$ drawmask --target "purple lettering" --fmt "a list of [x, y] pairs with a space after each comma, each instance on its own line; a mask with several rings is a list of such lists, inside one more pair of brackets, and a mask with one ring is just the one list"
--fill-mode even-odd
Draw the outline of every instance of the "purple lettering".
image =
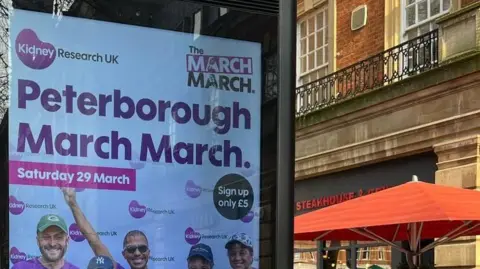
[[195, 123], [202, 126], [207, 125], [210, 121], [211, 110], [211, 106], [209, 105], [205, 105], [205, 109], [204, 116], [202, 119], [200, 116], [200, 105], [198, 104], [193, 104], [193, 118]]
[[[97, 105], [97, 101], [96, 97], [92, 94], [87, 92], [84, 92], [79, 95], [77, 103], [77, 106], [80, 112], [81, 113], [85, 115], [92, 115], [96, 113], [97, 109], [95, 108]], [[92, 107], [86, 107], [88, 106], [94, 106]]]
[[31, 153], [39, 153], [45, 143], [45, 148], [46, 154], [53, 155], [53, 150], [52, 131], [50, 125], [43, 125], [38, 136], [38, 138], [36, 141], [33, 135], [29, 123], [19, 123], [19, 135], [17, 143], [17, 152], [25, 152], [25, 142], [27, 142]]
[[[50, 112], [54, 112], [58, 111], [61, 107], [58, 103], [61, 102], [61, 97], [59, 93], [55, 90], [53, 89], [47, 89], [41, 93], [41, 104], [45, 110]], [[57, 103], [53, 105], [52, 105], [51, 102]]]
[[162, 156], [165, 155], [165, 163], [172, 163], [172, 150], [170, 144], [170, 136], [166, 135], [163, 135], [159, 146], [157, 151], [152, 138], [150, 134], [145, 134], [145, 132], [142, 136], [141, 148], [140, 157], [140, 161], [146, 161], [148, 156], [146, 155], [149, 154], [153, 162], [159, 162]]
[[212, 165], [219, 167], [222, 166], [222, 161], [218, 159], [217, 159], [215, 154], [218, 152], [222, 152], [222, 148], [220, 145], [216, 145], [212, 147], [211, 147], [209, 151], [209, 161], [210, 161]]
[[109, 137], [105, 136], [101, 136], [95, 141], [94, 146], [95, 151], [98, 156], [103, 159], [109, 159], [109, 152], [105, 152], [102, 148], [102, 145], [105, 144], [109, 144]]
[[[177, 163], [182, 164], [193, 164], [194, 148], [194, 147], [192, 143], [188, 143], [180, 142], [181, 143], [177, 143], [174, 147], [173, 156]], [[181, 151], [185, 151], [186, 155], [185, 157], [181, 155]]]
[[119, 137], [119, 135], [117, 131], [112, 131], [112, 159], [118, 159], [118, 154], [120, 146], [123, 145], [124, 149], [124, 159], [127, 160], [131, 160], [132, 158], [132, 147], [131, 143], [129, 139], [123, 137]]
[[[77, 135], [73, 134], [69, 134], [63, 132], [58, 134], [55, 138], [55, 148], [58, 154], [62, 156], [77, 156], [77, 147], [78, 149], [77, 142]], [[66, 142], [64, 141], [68, 142], [68, 147], [64, 148], [63, 142]]]
[[230, 158], [232, 154], [234, 154], [236, 158], [235, 159], [235, 163], [236, 167], [242, 167], [243, 163], [242, 162], [242, 152], [240, 148], [236, 146], [231, 146], [231, 142], [229, 140], [225, 140], [224, 143], [224, 157], [223, 155], [224, 161], [224, 166], [229, 167], [230, 167]]
[[234, 102], [233, 105], [233, 128], [239, 128], [240, 116], [242, 116], [243, 114], [244, 120], [244, 129], [251, 129], [251, 116], [249, 110], [248, 110], [244, 108], [240, 108], [240, 106], [238, 102]]
[[230, 125], [231, 113], [230, 108], [226, 107], [218, 106], [214, 108], [212, 114], [212, 119], [214, 123], [215, 123], [217, 127], [215, 127], [214, 131], [219, 134], [227, 134], [230, 129]]
[[[144, 98], [138, 101], [136, 108], [136, 112], [138, 115], [140, 119], [147, 121], [153, 120], [156, 117], [157, 111], [155, 102], [149, 99]], [[145, 112], [144, 107], [147, 107], [148, 112]]]
[[[40, 95], [40, 86], [36, 83], [34, 81], [18, 79], [18, 108], [25, 109], [26, 109], [26, 102], [29, 101], [36, 100]], [[27, 93], [27, 87], [31, 89], [31, 93]]]
[[[114, 98], [113, 96], [114, 102], [113, 100], [114, 106], [114, 117], [117, 118], [129, 119], [132, 118], [135, 112], [135, 107], [134, 102], [130, 97], [126, 96], [121, 96], [121, 91], [119, 90], [114, 90]], [[127, 107], [127, 111], [123, 111], [122, 106], [122, 104], [126, 104], [128, 108]]]
[[63, 96], [67, 97], [66, 98], [66, 113], [73, 113], [73, 100], [77, 95], [77, 93], [73, 90], [73, 86], [69, 85], [66, 85], [65, 91], [63, 91]]
[[[176, 122], [181, 124], [185, 124], [189, 122], [191, 118], [191, 110], [189, 106], [186, 103], [182, 102], [177, 102], [179, 103], [175, 103], [172, 108], [172, 116], [175, 120]], [[183, 116], [180, 116], [179, 114], [179, 110], [183, 110]]]
[[99, 97], [99, 115], [102, 116], [106, 116], [106, 107], [109, 102], [112, 102], [112, 97], [113, 96], [109, 95], [100, 94]]

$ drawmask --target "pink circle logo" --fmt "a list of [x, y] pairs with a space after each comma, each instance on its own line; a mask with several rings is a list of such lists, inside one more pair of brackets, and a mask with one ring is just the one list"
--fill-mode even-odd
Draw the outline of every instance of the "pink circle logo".
[[131, 216], [138, 219], [142, 218], [146, 215], [147, 211], [147, 207], [143, 205], [141, 205], [138, 201], [134, 200], [130, 202], [129, 207], [129, 212]]
[[19, 215], [24, 211], [25, 207], [25, 203], [19, 200], [18, 200], [13, 196], [9, 196], [9, 212], [14, 215]]
[[81, 242], [85, 240], [85, 238], [81, 231], [76, 223], [74, 223], [70, 225], [69, 230], [69, 235], [72, 240], [76, 242]]
[[24, 65], [33, 69], [39, 70], [44, 69], [50, 66], [54, 61], [56, 57], [56, 51], [55, 47], [51, 44], [46, 42], [42, 42], [38, 37], [36, 33], [31, 29], [23, 29], [18, 35], [15, 42], [15, 50], [18, 57]]
[[27, 257], [27, 255], [23, 252], [22, 252], [15, 247], [12, 247], [9, 254], [10, 258], [10, 261], [14, 264], [15, 264], [22, 261], [26, 261]]
[[200, 242], [201, 238], [201, 234], [195, 231], [193, 228], [190, 227], [185, 230], [185, 240], [188, 244], [193, 245], [194, 245]]
[[196, 185], [194, 181], [190, 180], [188, 180], [185, 186], [185, 191], [188, 196], [192, 198], [196, 198], [200, 196], [202, 192], [202, 188], [200, 186]]

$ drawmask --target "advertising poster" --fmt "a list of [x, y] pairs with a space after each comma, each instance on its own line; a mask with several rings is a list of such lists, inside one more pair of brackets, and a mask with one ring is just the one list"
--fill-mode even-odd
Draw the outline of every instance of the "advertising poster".
[[[112, 264], [117, 268], [212, 268], [258, 268], [259, 243], [261, 59], [261, 44], [140, 27], [68, 17], [57, 18], [49, 14], [15, 10], [12, 16], [10, 29], [11, 63], [9, 126], [9, 164], [10, 268], [63, 268], [105, 268]], [[94, 267], [95, 262], [105, 267]]]

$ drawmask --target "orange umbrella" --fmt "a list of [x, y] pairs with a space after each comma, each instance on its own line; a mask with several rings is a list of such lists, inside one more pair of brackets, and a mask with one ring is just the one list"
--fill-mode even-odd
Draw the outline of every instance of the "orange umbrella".
[[[408, 254], [417, 255], [429, 250], [440, 244], [445, 243], [461, 236], [480, 234], [480, 192], [476, 191], [418, 182], [414, 176], [414, 181], [322, 209], [301, 215], [295, 218], [294, 226], [295, 240], [372, 240], [382, 242]], [[417, 248], [421, 239], [440, 238], [431, 244], [421, 249]], [[410, 250], [403, 249], [393, 242], [406, 240], [410, 241]]]

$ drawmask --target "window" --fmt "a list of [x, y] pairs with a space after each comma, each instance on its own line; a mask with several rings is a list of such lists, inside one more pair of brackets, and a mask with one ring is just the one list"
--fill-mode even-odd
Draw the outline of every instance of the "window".
[[294, 269], [316, 269], [318, 253], [317, 248], [317, 243], [313, 241], [295, 241], [294, 246]]
[[328, 9], [324, 7], [317, 10], [299, 21], [298, 26], [298, 53], [298, 64], [297, 69], [298, 79], [300, 84], [305, 84], [318, 79], [326, 75], [328, 68]]
[[357, 255], [358, 259], [363, 260], [369, 260], [370, 256], [369, 253], [370, 255], [369, 251], [370, 253], [370, 248], [368, 247], [366, 248], [362, 248], [358, 249], [358, 251]]
[[383, 252], [387, 251], [384, 249], [386, 248], [380, 247], [378, 249], [378, 260], [385, 260], [385, 255], [384, 255], [385, 253]]
[[451, 6], [451, 0], [403, 0], [405, 4], [404, 15], [404, 39], [409, 40], [416, 37], [431, 31], [439, 27], [433, 22], [436, 18], [448, 12]]

